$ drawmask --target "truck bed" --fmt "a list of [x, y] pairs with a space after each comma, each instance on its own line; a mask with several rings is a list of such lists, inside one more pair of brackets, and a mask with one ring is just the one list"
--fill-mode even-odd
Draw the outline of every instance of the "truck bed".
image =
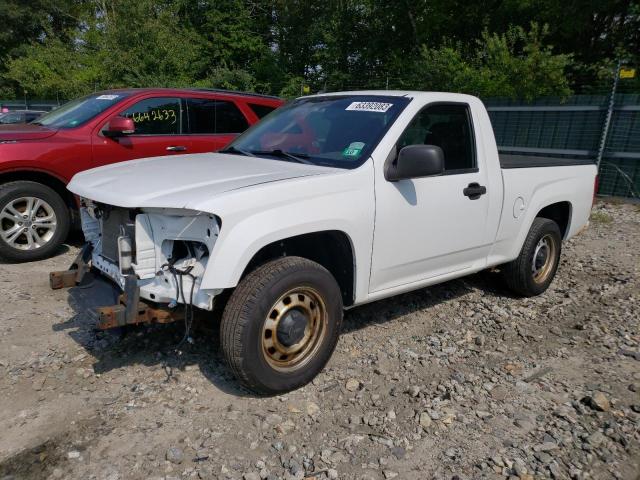
[[548, 167], [572, 166], [585, 165], [591, 165], [595, 163], [592, 159], [583, 159], [556, 157], [525, 155], [500, 154], [499, 158], [501, 169], [525, 168]]

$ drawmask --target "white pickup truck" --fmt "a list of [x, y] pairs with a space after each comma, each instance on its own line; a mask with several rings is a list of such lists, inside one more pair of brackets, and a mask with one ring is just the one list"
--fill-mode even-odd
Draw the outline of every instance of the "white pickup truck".
[[51, 273], [52, 288], [72, 285], [90, 268], [125, 292], [118, 304], [97, 309], [100, 328], [150, 321], [190, 320], [195, 312], [222, 308], [221, 345], [229, 366], [243, 384], [261, 394], [284, 392], [308, 383], [326, 364], [338, 340], [344, 309], [494, 267], [500, 267], [508, 284], [516, 293], [529, 297], [546, 291], [558, 267], [562, 241], [576, 234], [588, 224], [597, 170], [594, 164], [560, 158], [509, 156], [499, 155], [487, 112], [479, 98], [460, 94], [401, 91], [370, 91], [325, 94], [300, 98], [273, 112], [218, 153], [150, 158], [111, 165], [77, 174], [67, 188], [81, 197], [83, 228], [87, 243], [71, 271]]

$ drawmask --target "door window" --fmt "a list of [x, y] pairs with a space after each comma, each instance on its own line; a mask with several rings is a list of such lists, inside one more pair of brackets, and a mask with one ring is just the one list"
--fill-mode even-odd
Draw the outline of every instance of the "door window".
[[189, 132], [193, 134], [223, 134], [240, 133], [248, 128], [248, 122], [240, 110], [233, 102], [213, 99], [201, 99], [187, 98], [187, 105]]
[[467, 171], [476, 168], [475, 143], [468, 105], [458, 104], [439, 104], [426, 107], [417, 114], [403, 133], [397, 145], [398, 151], [405, 146], [420, 144], [439, 146], [443, 150], [445, 159], [445, 171], [453, 173], [457, 171]]
[[132, 118], [135, 123], [135, 135], [176, 135], [181, 133], [181, 103], [179, 98], [171, 98], [159, 97], [145, 99], [137, 103], [125, 111], [121, 115], [127, 118]]

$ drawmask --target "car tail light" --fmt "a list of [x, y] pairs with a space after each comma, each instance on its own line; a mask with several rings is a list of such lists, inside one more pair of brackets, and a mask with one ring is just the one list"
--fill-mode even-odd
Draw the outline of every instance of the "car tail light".
[[594, 181], [594, 185], [592, 203], [592, 207], [593, 207], [596, 201], [596, 196], [598, 192], [599, 182], [599, 177], [600, 176], [596, 175]]

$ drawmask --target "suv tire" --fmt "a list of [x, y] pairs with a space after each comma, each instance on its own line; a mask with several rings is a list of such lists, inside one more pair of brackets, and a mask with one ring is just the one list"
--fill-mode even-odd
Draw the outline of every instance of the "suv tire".
[[66, 238], [70, 227], [70, 214], [69, 209], [60, 195], [50, 188], [40, 183], [29, 181], [15, 181], [0, 185], [0, 258], [12, 262], [26, 262], [44, 259], [55, 253]]

